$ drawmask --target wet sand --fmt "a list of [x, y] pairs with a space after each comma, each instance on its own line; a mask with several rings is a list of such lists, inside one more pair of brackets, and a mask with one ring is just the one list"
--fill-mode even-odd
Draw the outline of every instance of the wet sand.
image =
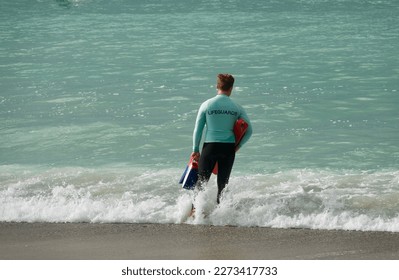
[[79, 223], [0, 223], [0, 260], [71, 260], [150, 260], [154, 259], [165, 260], [185, 259], [190, 260], [217, 259], [236, 260], [246, 259], [301, 260], [324, 259], [330, 260], [339, 259], [399, 260], [399, 233], [328, 230], [294, 229], [281, 229], [250, 227], [238, 227], [174, 224], [101, 224]]

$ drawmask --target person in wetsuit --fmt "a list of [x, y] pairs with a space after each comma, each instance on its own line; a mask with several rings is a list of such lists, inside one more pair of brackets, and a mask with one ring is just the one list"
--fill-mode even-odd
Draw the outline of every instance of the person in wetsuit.
[[[234, 77], [229, 74], [218, 74], [217, 79], [217, 95], [203, 102], [199, 109], [196, 120], [193, 136], [193, 152], [191, 156], [199, 163], [197, 189], [202, 191], [204, 183], [208, 182], [217, 161], [218, 167], [217, 183], [218, 187], [217, 202], [219, 204], [222, 191], [228, 183], [235, 158], [235, 152], [248, 141], [252, 134], [252, 127], [249, 119], [244, 109], [230, 98], [233, 89], [234, 81]], [[233, 129], [235, 122], [240, 118], [244, 119], [248, 126], [247, 130], [238, 147], [235, 146], [235, 137]], [[200, 143], [205, 126], [206, 126], [204, 144], [202, 148], [202, 154], [200, 154]]]

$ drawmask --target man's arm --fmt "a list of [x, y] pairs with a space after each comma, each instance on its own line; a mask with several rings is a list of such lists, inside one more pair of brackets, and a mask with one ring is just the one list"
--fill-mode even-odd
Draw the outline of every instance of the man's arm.
[[240, 142], [237, 148], [237, 150], [241, 148], [250, 138], [251, 137], [253, 132], [252, 128], [252, 124], [251, 124], [250, 120], [243, 107], [240, 106], [240, 109], [241, 113], [239, 117], [240, 118], [241, 118], [248, 124], [248, 128], [247, 128], [246, 132]]
[[193, 136], [193, 152], [195, 153], [199, 153], [199, 147], [202, 136], [203, 131], [206, 121], [206, 107], [205, 103], [203, 103], [200, 108], [198, 112], [194, 129]]

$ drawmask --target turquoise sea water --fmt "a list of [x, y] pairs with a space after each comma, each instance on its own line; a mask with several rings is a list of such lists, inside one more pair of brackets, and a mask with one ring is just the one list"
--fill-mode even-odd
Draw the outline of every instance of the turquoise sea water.
[[254, 125], [254, 136], [238, 154], [229, 186], [221, 206], [214, 205], [215, 185], [212, 179], [200, 205], [208, 212], [207, 218], [200, 217], [188, 222], [221, 225], [291, 227], [399, 231], [399, 48], [399, 3], [394, 0], [356, 0], [220, 1], [36, 0], [6, 0], [1, 3], [0, 17], [0, 221], [101, 222], [130, 222], [181, 223], [191, 204], [190, 193], [181, 189], [177, 182], [188, 160], [192, 144], [192, 132], [197, 110], [201, 102], [215, 94], [215, 77], [218, 72], [231, 73], [237, 78], [232, 98], [245, 107]]

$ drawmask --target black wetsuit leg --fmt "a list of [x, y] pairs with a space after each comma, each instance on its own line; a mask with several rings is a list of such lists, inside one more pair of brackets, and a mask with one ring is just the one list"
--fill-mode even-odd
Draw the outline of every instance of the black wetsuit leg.
[[220, 203], [220, 196], [223, 190], [228, 183], [232, 168], [234, 163], [235, 157], [235, 143], [222, 143], [216, 142], [214, 143], [204, 143], [199, 163], [199, 169], [198, 173], [199, 177], [197, 187], [200, 191], [202, 188], [202, 183], [208, 182], [214, 168], [217, 161], [218, 163], [218, 172], [217, 179], [218, 189], [217, 202]]

